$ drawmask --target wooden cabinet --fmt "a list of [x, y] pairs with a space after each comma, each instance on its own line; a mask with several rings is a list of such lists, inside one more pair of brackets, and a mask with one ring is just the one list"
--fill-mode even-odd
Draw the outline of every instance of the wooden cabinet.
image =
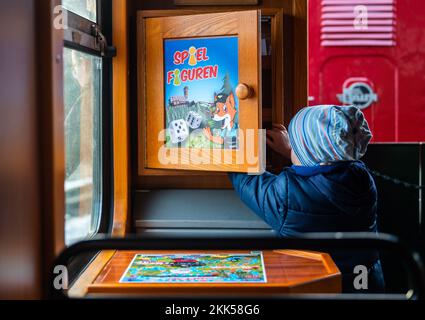
[[258, 10], [149, 18], [139, 19], [138, 40], [140, 44], [139, 57], [140, 104], [142, 108], [141, 127], [143, 131], [143, 137], [140, 142], [143, 152], [145, 169], [182, 169], [212, 171], [250, 172], [257, 173], [263, 171], [261, 159], [262, 154], [260, 128], [261, 109], [260, 48], [260, 14]]
[[[179, 7], [169, 4], [157, 5], [150, 1], [142, 2], [134, 1], [129, 10], [135, 21], [133, 27], [138, 32], [130, 35], [130, 41], [134, 47], [130, 59], [130, 80], [135, 82], [130, 89], [130, 108], [131, 124], [138, 130], [131, 130], [132, 166], [132, 186], [136, 189], [190, 188], [231, 188], [226, 174], [219, 171], [247, 171], [246, 163], [226, 166], [216, 165], [196, 165], [161, 163], [158, 159], [158, 151], [171, 139], [169, 135], [162, 136], [163, 141], [158, 140], [161, 131], [168, 128], [166, 106], [170, 99], [167, 93], [167, 71], [164, 63], [165, 45], [169, 39], [176, 40], [177, 47], [180, 40], [238, 36], [240, 31], [250, 35], [249, 49], [243, 50], [239, 47], [238, 65], [239, 79], [232, 80], [234, 95], [238, 84], [245, 84], [253, 90], [250, 97], [244, 100], [235, 98], [239, 104], [241, 127], [257, 130], [270, 128], [273, 122], [288, 124], [292, 114], [307, 104], [307, 93], [306, 78], [307, 68], [306, 1], [284, 0], [280, 1], [264, 1], [262, 5], [244, 6], [191, 6]], [[270, 150], [261, 150], [259, 141], [255, 151], [259, 160], [254, 167], [259, 173], [262, 164], [267, 171], [279, 172], [286, 163], [281, 157]], [[175, 94], [175, 103], [184, 102], [186, 85], [180, 83], [179, 94]], [[243, 30], [238, 30], [237, 22], [243, 15], [246, 19], [251, 13], [250, 24], [245, 21]], [[221, 155], [230, 153], [236, 156], [237, 151], [223, 149]], [[188, 155], [188, 149], [180, 148], [183, 158]], [[214, 100], [211, 96], [208, 102], [213, 106]], [[194, 92], [189, 90], [189, 96]]]

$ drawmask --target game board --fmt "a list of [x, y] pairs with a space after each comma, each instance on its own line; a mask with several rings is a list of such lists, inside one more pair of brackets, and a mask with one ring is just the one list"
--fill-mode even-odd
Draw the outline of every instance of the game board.
[[140, 254], [136, 254], [129, 266], [120, 279], [120, 283], [252, 283], [267, 282], [262, 252], [252, 252], [248, 254]]

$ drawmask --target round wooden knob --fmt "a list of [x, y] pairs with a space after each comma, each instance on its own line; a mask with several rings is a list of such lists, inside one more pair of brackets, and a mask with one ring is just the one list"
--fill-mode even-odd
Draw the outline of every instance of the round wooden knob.
[[253, 89], [247, 85], [243, 83], [239, 84], [238, 84], [235, 91], [238, 98], [242, 100], [247, 99], [252, 96], [253, 92]]

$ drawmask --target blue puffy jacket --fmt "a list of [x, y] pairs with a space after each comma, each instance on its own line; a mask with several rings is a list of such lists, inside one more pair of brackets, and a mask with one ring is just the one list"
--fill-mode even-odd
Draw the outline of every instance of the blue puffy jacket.
[[[304, 166], [294, 166], [287, 168], [278, 176], [267, 172], [259, 176], [234, 173], [228, 174], [235, 189], [244, 203], [283, 237], [295, 237], [307, 232], [377, 232], [377, 193], [374, 181], [362, 161], [348, 161], [328, 165], [308, 167]], [[384, 286], [380, 262], [377, 252], [369, 252], [330, 252], [343, 275], [343, 288], [345, 292], [353, 292], [353, 267], [360, 264], [367, 266], [369, 270], [369, 292], [382, 291]]]

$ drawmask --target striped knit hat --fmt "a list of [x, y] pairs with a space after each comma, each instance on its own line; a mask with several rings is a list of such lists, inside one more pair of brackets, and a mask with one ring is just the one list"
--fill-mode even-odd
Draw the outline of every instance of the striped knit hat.
[[312, 166], [323, 163], [327, 163], [339, 161], [348, 161], [360, 159], [365, 153], [372, 136], [371, 132], [362, 112], [357, 107], [350, 106], [319, 105], [321, 106], [306, 107], [299, 111], [291, 121], [288, 132], [292, 148], [302, 165], [307, 166]]

